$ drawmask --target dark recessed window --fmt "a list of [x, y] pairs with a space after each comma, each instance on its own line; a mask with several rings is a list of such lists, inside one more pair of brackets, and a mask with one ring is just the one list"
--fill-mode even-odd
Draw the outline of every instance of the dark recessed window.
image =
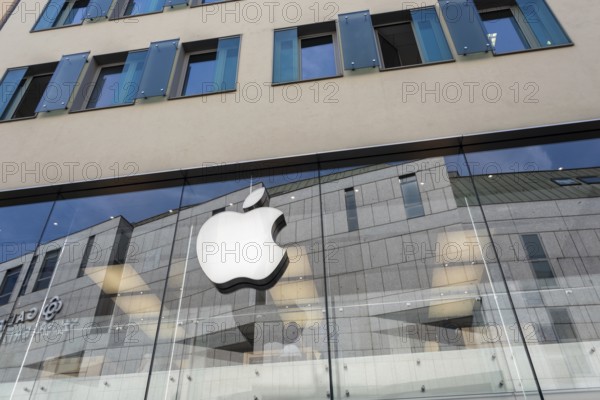
[[384, 68], [390, 68], [411, 65], [422, 64], [418, 46], [410, 22], [404, 23], [376, 28], [377, 35], [379, 42]]
[[21, 270], [22, 266], [17, 267], [8, 270], [0, 286], [0, 305], [4, 305], [8, 303], [12, 294], [13, 290], [15, 286]]
[[578, 177], [577, 179], [587, 184], [600, 184], [600, 176], [591, 176], [587, 177]]
[[123, 71], [123, 65], [116, 66], [113, 66], [102, 68], [100, 72], [90, 98], [88, 102], [87, 109], [100, 108], [115, 105], [118, 101], [118, 91], [121, 75]]
[[36, 282], [33, 291], [36, 291], [48, 288], [58, 261], [58, 259], [60, 252], [60, 248], [46, 253], [44, 260], [42, 265]]
[[321, 37], [305, 38], [300, 40], [301, 54], [301, 80], [315, 79], [323, 77], [335, 76], [337, 73], [337, 69], [332, 35], [319, 36]]
[[21, 118], [32, 117], [36, 115], [35, 111], [41, 99], [52, 76], [52, 74], [43, 75], [28, 77], [22, 79], [14, 95], [0, 119], [7, 120]]
[[557, 184], [561, 186], [567, 186], [576, 185], [580, 185], [580, 182], [572, 178], [553, 178], [552, 181]]
[[216, 209], [212, 211], [212, 214], [213, 216], [226, 211], [226, 207], [221, 207], [223, 208]]
[[90, 0], [75, 0], [73, 1], [69, 1], [64, 4], [58, 16], [54, 22], [53, 27], [57, 27], [64, 26], [80, 24], [82, 23], [85, 17], [87, 8]]
[[480, 15], [482, 19], [494, 52], [498, 54], [527, 50], [531, 47], [528, 42], [512, 11], [509, 9], [496, 11], [485, 12]]
[[540, 288], [553, 288], [558, 286], [556, 280], [554, 272], [550, 263], [549, 262], [541, 241], [539, 235], [535, 234], [528, 234], [524, 235], [521, 235], [524, 247], [526, 259], [529, 261], [536, 280]]
[[569, 312], [566, 308], [549, 308], [548, 310], [556, 336], [558, 342], [572, 342], [577, 341], [577, 334]]

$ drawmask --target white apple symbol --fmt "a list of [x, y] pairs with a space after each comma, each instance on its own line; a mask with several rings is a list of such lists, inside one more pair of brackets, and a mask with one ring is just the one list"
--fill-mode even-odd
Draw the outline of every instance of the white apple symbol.
[[274, 240], [278, 233], [287, 225], [283, 214], [280, 210], [268, 207], [269, 196], [265, 188], [259, 188], [248, 195], [243, 204], [244, 213], [230, 212], [226, 211], [212, 216], [201, 228], [196, 242], [198, 258], [203, 271], [219, 291], [225, 293], [232, 292], [242, 287], [251, 287], [259, 289], [267, 289], [275, 285], [285, 270], [289, 262], [287, 250], [277, 245]]

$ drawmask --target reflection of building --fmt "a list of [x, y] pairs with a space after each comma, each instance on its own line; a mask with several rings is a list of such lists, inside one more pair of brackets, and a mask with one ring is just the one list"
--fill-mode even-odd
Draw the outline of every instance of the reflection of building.
[[[35, 381], [51, 393], [80, 394], [92, 387], [106, 391], [121, 390], [132, 381], [131, 393], [140, 399], [147, 383], [150, 357], [154, 359], [148, 398], [160, 398], [159, 392], [191, 396], [192, 392], [208, 398], [254, 395], [267, 398], [319, 397], [328, 393], [329, 356], [338, 394], [375, 398], [428, 395], [485, 395], [507, 393], [535, 393], [535, 383], [524, 349], [530, 352], [539, 382], [547, 392], [578, 387], [596, 388], [600, 369], [593, 350], [599, 345], [600, 325], [597, 314], [600, 249], [597, 168], [468, 176], [447, 172], [443, 157], [414, 162], [383, 164], [330, 173], [320, 179], [306, 179], [270, 187], [271, 205], [283, 211], [287, 222], [277, 241], [288, 248], [290, 265], [278, 284], [265, 292], [246, 289], [222, 296], [201, 272], [193, 243], [201, 224], [221, 209], [240, 211], [247, 188], [131, 224], [120, 216], [45, 244], [34, 253], [2, 263], [1, 271], [22, 270], [1, 316], [42, 304], [46, 296], [60, 296], [64, 306], [53, 322], [75, 338], [32, 340], [15, 325], [6, 328], [2, 344], [15, 350], [1, 353], [3, 392], [9, 392], [19, 372], [18, 391], [31, 390]], [[34, 288], [50, 274], [47, 291]], [[496, 254], [506, 276], [507, 287], [503, 286]], [[327, 322], [333, 341], [326, 343]], [[51, 333], [44, 323], [37, 331]]]

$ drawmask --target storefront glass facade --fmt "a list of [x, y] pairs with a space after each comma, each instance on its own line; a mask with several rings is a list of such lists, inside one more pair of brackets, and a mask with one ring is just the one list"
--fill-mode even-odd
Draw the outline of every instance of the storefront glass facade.
[[[0, 300], [1, 337], [0, 350], [0, 399], [313, 399], [324, 398], [396, 399], [435, 397], [478, 398], [501, 396], [536, 399], [563, 392], [573, 399], [600, 389], [600, 231], [599, 139], [463, 153], [457, 149], [426, 157], [404, 154], [210, 175], [146, 186], [67, 192], [43, 201], [0, 207]], [[201, 267], [207, 254], [198, 254], [196, 241], [200, 228], [212, 217], [223, 212], [242, 212], [245, 198], [262, 187], [266, 188], [270, 206], [282, 212], [286, 222], [275, 241], [287, 251], [288, 261], [281, 277], [264, 289], [245, 287], [227, 293], [217, 290]], [[255, 258], [262, 247], [250, 238], [240, 243], [219, 243], [209, 250], [222, 256], [224, 266]], [[240, 218], [238, 223], [222, 229], [255, 230]]]

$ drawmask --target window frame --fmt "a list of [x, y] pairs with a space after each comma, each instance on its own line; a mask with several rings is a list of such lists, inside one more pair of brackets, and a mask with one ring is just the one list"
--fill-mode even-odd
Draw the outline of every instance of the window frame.
[[[341, 47], [339, 41], [339, 33], [336, 25], [333, 30], [329, 29], [313, 33], [303, 34], [298, 33], [297, 38], [298, 76], [297, 80], [282, 82], [273, 82], [274, 74], [274, 69], [272, 66], [271, 77], [271, 87], [317, 81], [344, 77], [343, 62], [341, 55]], [[332, 35], [333, 48], [336, 70], [336, 74], [331, 76], [317, 77], [319, 78], [302, 79], [302, 51], [301, 42], [305, 39], [312, 39], [327, 36]], [[313, 25], [326, 24], [334, 21], [327, 21], [318, 23], [286, 28], [276, 29], [273, 32], [283, 31], [295, 28], [300, 32], [304, 28]], [[271, 53], [274, 58], [275, 53], [275, 40], [273, 40], [273, 47]]]

